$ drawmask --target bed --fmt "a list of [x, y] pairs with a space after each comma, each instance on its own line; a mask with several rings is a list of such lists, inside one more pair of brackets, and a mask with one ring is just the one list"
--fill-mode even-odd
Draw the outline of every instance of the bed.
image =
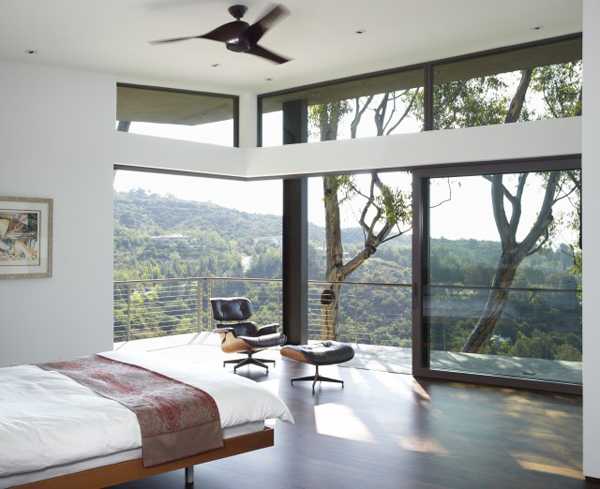
[[251, 380], [221, 370], [162, 361], [156, 355], [113, 351], [100, 354], [103, 358], [135, 365], [207, 392], [215, 401], [218, 408], [224, 440], [222, 447], [152, 467], [144, 466], [141, 456], [141, 432], [136, 415], [120, 403], [99, 395], [68, 377], [57, 372], [29, 365], [0, 368], [0, 488], [41, 489], [100, 488], [186, 467], [186, 476], [190, 476], [190, 468], [198, 464], [273, 445], [273, 429], [266, 420], [294, 421], [286, 405], [277, 396]]

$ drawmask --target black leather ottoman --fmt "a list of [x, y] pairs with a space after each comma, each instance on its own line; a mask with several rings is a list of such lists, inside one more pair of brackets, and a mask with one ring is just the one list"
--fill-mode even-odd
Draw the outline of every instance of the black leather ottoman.
[[281, 348], [280, 352], [282, 356], [286, 357], [299, 362], [315, 365], [316, 371], [313, 376], [299, 377], [290, 379], [292, 385], [297, 381], [312, 381], [312, 392], [315, 393], [315, 387], [317, 382], [332, 382], [341, 384], [343, 388], [345, 383], [341, 380], [324, 377], [319, 374], [319, 365], [330, 365], [343, 363], [352, 359], [355, 353], [351, 345], [330, 341], [325, 341], [308, 345], [288, 345]]

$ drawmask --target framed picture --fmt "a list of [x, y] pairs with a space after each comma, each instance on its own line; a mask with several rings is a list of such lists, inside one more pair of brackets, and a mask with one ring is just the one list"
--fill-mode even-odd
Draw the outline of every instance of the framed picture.
[[0, 279], [37, 278], [43, 278], [50, 277], [52, 273], [52, 221], [53, 203], [52, 199], [9, 197], [0, 197]]

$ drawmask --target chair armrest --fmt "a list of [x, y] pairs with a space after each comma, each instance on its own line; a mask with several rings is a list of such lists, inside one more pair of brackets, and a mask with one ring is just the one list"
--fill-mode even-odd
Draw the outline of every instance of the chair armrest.
[[232, 333], [235, 337], [235, 329], [231, 327], [218, 327], [220, 328], [216, 328], [211, 332], [218, 334], [222, 334], [226, 335], [228, 333]]
[[225, 344], [227, 341], [228, 332], [232, 334], [234, 338], [236, 338], [235, 329], [230, 327], [221, 327], [213, 329], [213, 333], [219, 334], [221, 338], [221, 345]]
[[279, 325], [279, 323], [270, 323], [272, 324], [265, 325], [259, 328], [257, 334], [257, 336], [262, 336], [268, 334], [273, 334], [278, 333]]

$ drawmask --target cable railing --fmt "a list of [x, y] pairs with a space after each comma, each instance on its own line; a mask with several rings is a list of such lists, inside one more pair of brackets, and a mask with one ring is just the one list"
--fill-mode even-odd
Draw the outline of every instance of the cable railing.
[[[282, 279], [234, 277], [185, 277], [181, 278], [149, 279], [114, 282], [114, 341], [118, 342], [162, 336], [210, 331], [215, 327], [210, 306], [210, 297], [246, 296], [252, 300], [254, 308], [253, 320], [260, 324], [282, 322]], [[317, 281], [311, 280], [308, 284], [308, 336], [310, 340], [333, 339], [344, 342], [410, 348], [412, 340], [412, 283], [345, 282]], [[474, 321], [482, 310], [489, 287], [454, 285], [431, 285], [426, 289], [425, 314], [430, 320], [432, 342], [442, 349], [452, 349], [446, 330], [460, 320]], [[505, 308], [504, 319], [546, 318], [551, 329], [558, 310], [561, 315], [563, 328], [580, 320], [580, 290], [515, 287], [510, 289], [513, 299]]]
[[[247, 278], [243, 277], [182, 277], [176, 278], [148, 279], [114, 282], [114, 341], [118, 342], [162, 336], [210, 331], [215, 327], [210, 306], [210, 297], [222, 297], [245, 296], [252, 300], [254, 308], [253, 320], [260, 324], [282, 321], [282, 279]], [[326, 314], [320, 300], [323, 291], [338, 285], [335, 340], [397, 346], [408, 346], [410, 341], [411, 307], [411, 285], [363, 282], [350, 282], [336, 283], [321, 281], [309, 281], [308, 296], [308, 327], [309, 339], [332, 339], [325, 334]]]
[[345, 342], [410, 348], [412, 332], [412, 285], [404, 283], [347, 282], [309, 281], [308, 294], [308, 335], [310, 340], [330, 339]]
[[212, 317], [210, 297], [224, 297], [245, 296], [252, 300], [254, 308], [253, 320], [259, 323], [281, 322], [281, 279], [275, 279], [224, 277], [190, 277], [186, 278], [146, 279], [114, 282], [114, 341], [118, 342], [163, 336], [211, 331], [215, 327]]

